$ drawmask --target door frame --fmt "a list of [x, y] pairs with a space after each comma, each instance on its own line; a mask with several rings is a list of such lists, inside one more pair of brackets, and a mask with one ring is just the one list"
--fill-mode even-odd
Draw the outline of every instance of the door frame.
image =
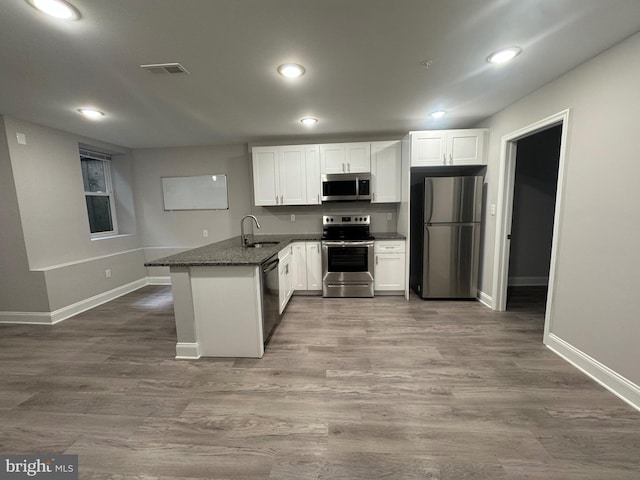
[[554, 220], [548, 290], [545, 317], [545, 339], [548, 334], [555, 290], [555, 279], [559, 241], [557, 228], [563, 215], [563, 203], [565, 184], [565, 175], [568, 146], [568, 134], [570, 130], [570, 109], [566, 109], [508, 134], [504, 135], [501, 140], [500, 155], [500, 165], [498, 185], [495, 250], [494, 255], [493, 290], [494, 294], [493, 303], [494, 309], [498, 311], [506, 311], [510, 241], [507, 237], [510, 233], [512, 220], [517, 148], [517, 141], [524, 138], [557, 125], [562, 125], [559, 165]]

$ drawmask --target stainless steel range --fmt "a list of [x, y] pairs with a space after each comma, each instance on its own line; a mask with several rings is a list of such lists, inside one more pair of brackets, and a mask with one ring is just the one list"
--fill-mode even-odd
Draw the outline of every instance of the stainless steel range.
[[370, 216], [361, 214], [329, 215], [323, 217], [322, 255], [323, 275], [323, 297], [374, 297], [374, 241], [370, 233]]

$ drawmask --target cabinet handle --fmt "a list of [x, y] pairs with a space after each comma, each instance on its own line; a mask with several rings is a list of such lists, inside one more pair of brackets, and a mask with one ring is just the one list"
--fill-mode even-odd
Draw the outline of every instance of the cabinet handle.
[[281, 195], [280, 198], [280, 203], [283, 204], [284, 203], [283, 200], [283, 195]]
[[350, 163], [347, 163], [347, 172], [350, 172]]
[[378, 257], [376, 254], [376, 265], [378, 265]]
[[444, 153], [443, 156], [443, 165], [446, 165], [447, 164], [446, 159], [446, 153]]
[[372, 195], [372, 201], [375, 201], [375, 192], [373, 192]]
[[345, 165], [346, 164], [342, 163], [342, 171], [345, 172], [346, 170], [345, 169]]
[[280, 203], [279, 202], [279, 199], [277, 194], [275, 197], [276, 204]]
[[320, 194], [317, 195], [318, 201], [317, 199], [318, 204], [322, 203], [320, 201]]
[[449, 153], [450, 163], [452, 166], [453, 164], [453, 160], [452, 153]]

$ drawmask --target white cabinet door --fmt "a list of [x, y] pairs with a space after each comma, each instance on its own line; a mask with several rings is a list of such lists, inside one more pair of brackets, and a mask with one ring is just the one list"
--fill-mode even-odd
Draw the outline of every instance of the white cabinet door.
[[387, 291], [404, 292], [406, 279], [405, 268], [405, 258], [406, 240], [390, 240], [388, 241], [376, 241], [374, 245], [374, 290], [382, 292]]
[[350, 173], [366, 173], [370, 172], [370, 143], [366, 142], [356, 142], [354, 143], [346, 143], [328, 144], [320, 145], [321, 171], [322, 174]]
[[279, 155], [279, 165], [280, 205], [298, 205], [305, 204], [307, 199], [306, 190], [306, 151], [304, 146], [283, 146], [278, 147]]
[[392, 254], [375, 254], [374, 283], [374, 289], [380, 291], [399, 291], [405, 289], [405, 253], [396, 253]]
[[279, 203], [279, 179], [278, 156], [278, 147], [256, 147], [252, 149], [254, 193], [255, 206], [275, 205]]
[[391, 141], [389, 142], [375, 142], [371, 143], [371, 149], [372, 203], [380, 203], [401, 202], [401, 141]]
[[411, 166], [441, 166], [446, 164], [446, 131], [435, 131], [413, 132], [411, 135]]
[[444, 166], [467, 165], [483, 165], [487, 163], [484, 148], [485, 138], [488, 130], [482, 129], [460, 129], [458, 130], [446, 130], [415, 132], [411, 132], [411, 166]]
[[454, 130], [449, 132], [447, 140], [448, 162], [449, 165], [476, 165], [487, 164], [484, 155], [484, 143], [485, 131], [481, 129], [472, 129], [468, 130]]
[[370, 156], [370, 143], [358, 142], [360, 143], [349, 143], [345, 145], [346, 152], [346, 165], [347, 173], [367, 173], [371, 171]]
[[307, 290], [307, 255], [305, 242], [296, 242], [292, 244], [292, 281], [294, 290]]
[[289, 245], [278, 253], [279, 262], [279, 301], [280, 305], [279, 312], [283, 312], [293, 292], [292, 252], [292, 247]]
[[307, 279], [307, 290], [317, 291], [322, 290], [322, 266], [321, 247], [320, 242], [306, 242]]
[[325, 144], [320, 146], [321, 172], [324, 174], [346, 173], [346, 151], [345, 144]]
[[321, 203], [321, 173], [319, 149], [318, 145], [305, 146], [306, 176], [306, 204], [310, 205], [319, 204]]

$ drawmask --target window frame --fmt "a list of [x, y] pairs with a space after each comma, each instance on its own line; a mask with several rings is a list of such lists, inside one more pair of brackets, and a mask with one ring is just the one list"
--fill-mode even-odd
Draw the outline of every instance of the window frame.
[[84, 175], [82, 175], [83, 179], [83, 188], [85, 203], [86, 204], [87, 197], [109, 197], [109, 202], [112, 230], [99, 232], [91, 232], [91, 223], [89, 220], [89, 212], [87, 208], [87, 220], [89, 224], [89, 229], [92, 240], [118, 235], [118, 227], [115, 206], [115, 193], [113, 188], [111, 168], [111, 155], [95, 151], [88, 150], [84, 148], [79, 148], [79, 155], [82, 171], [82, 160], [85, 159], [97, 161], [101, 161], [103, 165], [105, 188], [105, 192], [89, 192], [84, 189]]

